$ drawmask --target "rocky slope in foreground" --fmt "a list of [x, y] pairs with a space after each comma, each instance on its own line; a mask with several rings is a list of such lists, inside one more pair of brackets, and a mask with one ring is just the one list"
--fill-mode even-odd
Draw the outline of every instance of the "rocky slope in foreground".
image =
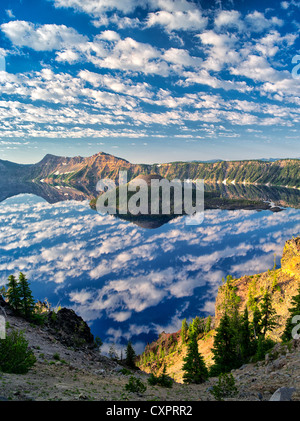
[[[281, 268], [255, 275], [242, 277], [233, 281], [237, 294], [241, 300], [239, 310], [243, 311], [250, 296], [260, 300], [266, 287], [272, 289], [273, 305], [279, 318], [277, 327], [269, 337], [278, 342], [283, 331], [288, 314], [288, 310], [291, 306], [291, 298], [297, 294], [300, 278], [300, 237], [287, 241], [285, 245], [281, 262]], [[158, 340], [147, 346], [144, 353], [140, 359], [140, 368], [148, 372], [155, 372], [160, 374], [165, 363], [166, 365], [167, 373], [177, 381], [182, 382], [182, 371], [183, 359], [186, 354], [187, 348], [181, 341], [180, 331], [170, 334], [163, 332]], [[272, 371], [273, 365], [270, 360], [259, 368], [260, 363], [255, 365], [248, 364], [243, 370], [236, 370], [235, 372], [242, 384], [247, 385], [252, 389], [252, 382], [259, 382], [262, 388], [268, 389], [275, 381], [276, 375], [276, 367], [282, 368], [282, 372], [278, 374], [278, 380], [282, 381], [282, 385], [299, 382], [300, 358], [299, 345], [295, 344], [297, 350], [293, 357], [282, 357], [274, 363], [274, 372]], [[216, 297], [215, 314], [212, 320], [213, 329], [198, 341], [199, 352], [203, 355], [208, 367], [213, 363], [211, 350], [213, 346], [215, 330], [221, 317], [224, 287], [220, 286]], [[279, 357], [282, 351], [287, 352], [281, 349], [281, 345], [277, 344], [274, 353], [275, 357]], [[251, 311], [249, 314], [251, 319]]]

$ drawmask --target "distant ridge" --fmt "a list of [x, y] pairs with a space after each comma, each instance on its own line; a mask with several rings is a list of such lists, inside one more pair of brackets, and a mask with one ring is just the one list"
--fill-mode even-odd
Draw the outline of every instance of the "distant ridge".
[[89, 157], [76, 156], [68, 157], [47, 154], [42, 160], [35, 164], [18, 164], [7, 161], [0, 160], [0, 176], [9, 183], [13, 181], [18, 183], [18, 180], [50, 183], [63, 184], [71, 186], [81, 186], [81, 189], [85, 187], [91, 191], [95, 190], [97, 182], [102, 178], [110, 178], [118, 184], [120, 170], [127, 171], [129, 181], [140, 175], [146, 175], [155, 174], [168, 179], [192, 180], [203, 179], [208, 183], [239, 184], [248, 184], [300, 188], [300, 164], [299, 159], [276, 159], [227, 161], [223, 160], [179, 162], [173, 162], [158, 164], [133, 164], [126, 160], [103, 152], [100, 152]]

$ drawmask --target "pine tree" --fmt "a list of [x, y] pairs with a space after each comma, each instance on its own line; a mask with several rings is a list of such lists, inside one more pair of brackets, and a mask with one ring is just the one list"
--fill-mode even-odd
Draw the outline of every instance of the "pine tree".
[[208, 371], [203, 358], [201, 354], [199, 353], [197, 340], [194, 334], [190, 339], [188, 345], [188, 349], [186, 357], [184, 359], [183, 371], [184, 371], [183, 379], [184, 383], [192, 383], [199, 384], [204, 382], [208, 377]]
[[187, 320], [185, 318], [182, 322], [181, 333], [181, 337], [182, 343], [186, 343], [186, 339], [188, 328]]
[[198, 336], [201, 330], [201, 322], [199, 317], [197, 315], [190, 325], [189, 330], [189, 336], [192, 337], [194, 335]]
[[35, 304], [30, 287], [29, 288], [29, 283], [25, 276], [21, 271], [19, 275], [18, 290], [20, 298], [20, 310], [24, 317], [25, 317], [29, 319], [32, 317], [34, 310]]
[[17, 312], [20, 310], [21, 306], [20, 296], [20, 292], [18, 286], [18, 282], [13, 274], [8, 277], [8, 288], [6, 294], [5, 294], [11, 307]]
[[267, 332], [273, 330], [277, 325], [277, 321], [276, 323], [277, 318], [275, 310], [273, 309], [272, 302], [271, 294], [266, 290], [263, 297], [262, 301], [260, 305], [261, 321], [261, 331], [263, 338], [265, 338]]
[[226, 279], [226, 282], [223, 278], [224, 285], [222, 289], [224, 296], [223, 302], [222, 305], [222, 309], [224, 313], [226, 312], [230, 318], [236, 317], [238, 313], [241, 300], [241, 298], [236, 294], [237, 288], [233, 283], [233, 277], [229, 274]]
[[241, 355], [244, 362], [247, 362], [250, 356], [252, 355], [253, 351], [253, 347], [251, 339], [251, 329], [249, 320], [249, 316], [247, 307], [246, 307], [242, 318], [240, 332], [240, 343]]
[[252, 307], [253, 313], [252, 327], [255, 340], [259, 340], [258, 339], [261, 334], [261, 313], [259, 309], [256, 300]]
[[293, 317], [295, 316], [299, 316], [300, 314], [300, 285], [299, 283], [298, 294], [293, 297], [291, 301], [292, 307], [288, 310], [290, 314], [286, 322], [285, 329], [283, 334], [281, 338], [284, 341], [288, 341], [292, 339], [292, 331], [295, 326], [295, 323], [293, 323]]
[[214, 345], [212, 350], [213, 354], [214, 364], [211, 369], [211, 373], [214, 375], [219, 375], [217, 374], [228, 372], [232, 369], [236, 368], [241, 365], [240, 359], [237, 353], [237, 342], [236, 333], [233, 328], [231, 321], [227, 313], [225, 313], [221, 319], [218, 327], [216, 330], [216, 334], [214, 340]]
[[206, 320], [205, 329], [205, 333], [208, 333], [211, 329], [212, 318], [211, 317], [210, 314]]
[[133, 347], [132, 346], [131, 342], [129, 341], [127, 345], [126, 353], [126, 357], [125, 362], [127, 366], [134, 368], [136, 367], [135, 362], [136, 354]]

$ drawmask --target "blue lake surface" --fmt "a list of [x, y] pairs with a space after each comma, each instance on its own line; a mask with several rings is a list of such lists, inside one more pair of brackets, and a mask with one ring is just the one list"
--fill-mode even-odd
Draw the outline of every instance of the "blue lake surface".
[[47, 298], [53, 307], [60, 305], [72, 308], [87, 321], [94, 335], [100, 337], [104, 341], [103, 352], [107, 351], [112, 342], [120, 351], [131, 339], [137, 353], [142, 352], [146, 344], [157, 338], [160, 331], [173, 332], [180, 329], [182, 320], [214, 313], [215, 296], [223, 278], [230, 274], [235, 277], [265, 271], [273, 267], [275, 254], [278, 267], [285, 241], [300, 234], [300, 209], [288, 208], [281, 212], [238, 210], [234, 211], [216, 210], [205, 211], [204, 222], [200, 225], [186, 225], [184, 217], [180, 217], [156, 229], [146, 229], [111, 216], [102, 216], [90, 208], [88, 202], [67, 201], [51, 204], [36, 196], [27, 194], [13, 197], [0, 203], [0, 285], [6, 285], [8, 276], [23, 271], [29, 280], [35, 299], [43, 301]]

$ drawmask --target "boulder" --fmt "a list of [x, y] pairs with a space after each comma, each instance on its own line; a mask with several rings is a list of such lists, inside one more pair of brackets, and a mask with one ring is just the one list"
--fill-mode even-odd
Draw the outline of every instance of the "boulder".
[[282, 388], [277, 389], [274, 393], [270, 399], [270, 401], [291, 401], [293, 392], [295, 392], [295, 388], [284, 387], [280, 387]]

